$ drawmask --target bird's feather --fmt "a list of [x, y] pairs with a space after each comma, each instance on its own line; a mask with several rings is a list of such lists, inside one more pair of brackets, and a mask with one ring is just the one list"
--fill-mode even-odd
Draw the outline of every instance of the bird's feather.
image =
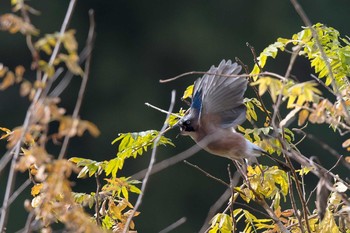
[[[236, 63], [232, 63], [229, 59], [226, 63], [225, 59], [216, 67], [212, 66], [208, 72], [201, 78], [197, 79], [194, 85], [194, 92], [191, 107], [198, 107], [200, 101], [199, 121], [202, 116], [208, 114], [216, 114], [221, 117], [220, 123], [222, 128], [234, 127], [235, 126], [242, 123], [245, 119], [245, 107], [243, 103], [243, 95], [247, 87], [248, 80], [243, 77], [226, 77], [229, 75], [238, 75], [242, 68]], [[201, 97], [201, 101], [197, 99]]]

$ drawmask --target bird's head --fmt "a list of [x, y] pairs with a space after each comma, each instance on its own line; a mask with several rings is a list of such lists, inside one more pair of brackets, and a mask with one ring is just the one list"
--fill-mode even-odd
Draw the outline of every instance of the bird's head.
[[179, 121], [176, 125], [177, 126], [180, 128], [180, 134], [183, 135], [187, 135], [192, 136], [195, 134], [198, 127], [198, 118], [193, 117], [192, 114], [188, 114], [181, 119]]

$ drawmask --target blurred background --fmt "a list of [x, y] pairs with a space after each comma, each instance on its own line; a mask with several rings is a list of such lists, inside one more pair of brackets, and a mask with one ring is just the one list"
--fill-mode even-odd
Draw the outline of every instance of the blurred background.
[[[165, 115], [145, 106], [145, 101], [167, 110], [169, 103], [171, 90], [175, 89], [177, 93], [176, 111], [186, 105], [179, 100], [186, 87], [196, 79], [198, 75], [189, 76], [170, 83], [160, 84], [159, 79], [169, 78], [189, 71], [207, 71], [211, 65], [218, 65], [222, 59], [234, 59], [238, 57], [252, 69], [253, 57], [245, 42], [252, 44], [258, 53], [279, 37], [290, 37], [301, 29], [303, 24], [290, 2], [286, 0], [255, 1], [251, 0], [187, 1], [183, 0], [173, 1], [156, 0], [148, 1], [104, 0], [106, 1], [84, 0], [77, 3], [70, 27], [76, 29], [76, 34], [81, 50], [84, 45], [88, 29], [88, 10], [93, 9], [96, 15], [97, 35], [92, 61], [91, 74], [80, 115], [84, 119], [94, 122], [102, 132], [99, 138], [93, 138], [86, 133], [82, 138], [73, 139], [68, 152], [68, 157], [77, 156], [100, 161], [114, 158], [117, 147], [110, 142], [121, 132], [132, 132], [161, 128]], [[224, 186], [210, 179], [184, 163], [180, 163], [151, 176], [140, 210], [141, 214], [135, 218], [136, 226], [139, 232], [157, 232], [185, 216], [188, 220], [173, 232], [197, 232], [203, 224], [210, 207], [225, 190]], [[313, 23], [320, 22], [338, 29], [342, 35], [350, 35], [348, 12], [350, 8], [350, 2], [346, 0], [327, 0], [319, 1], [305, 0], [300, 2]], [[55, 0], [32, 0], [27, 3], [41, 12], [41, 16], [32, 16], [32, 23], [41, 30], [41, 35], [58, 31], [62, 23], [69, 1]], [[6, 32], [0, 32], [0, 62], [12, 69], [17, 65], [22, 64], [27, 68], [27, 76], [33, 75], [29, 70], [31, 57], [25, 43], [25, 38], [20, 34], [10, 35]], [[18, 96], [19, 87], [14, 86], [0, 93], [0, 127], [13, 128], [22, 124], [29, 101]], [[231, 161], [200, 151], [188, 160], [223, 180], [228, 181], [227, 166]], [[172, 139], [176, 147], [162, 147], [157, 154], [157, 162], [169, 158], [190, 147], [193, 143], [190, 138], [176, 137], [179, 132], [170, 132], [167, 136]], [[26, 217], [22, 201], [31, 197], [28, 189], [11, 208], [8, 232], [14, 232], [24, 225]], [[300, 143], [300, 150], [307, 156], [317, 156], [331, 167], [337, 161], [313, 142]], [[72, 113], [81, 79], [77, 76], [62, 95], [61, 106], [66, 108], [69, 114]], [[119, 176], [129, 176], [147, 167], [150, 156], [150, 152], [139, 158], [128, 160]], [[310, 131], [334, 147], [341, 153], [346, 153], [340, 147], [341, 142], [337, 135], [326, 136], [333, 132], [326, 127], [310, 126]], [[293, 73], [301, 80], [307, 80], [312, 71], [304, 60], [298, 59]], [[289, 55], [282, 55], [277, 62], [272, 62], [268, 70], [283, 74], [289, 62]], [[73, 190], [87, 193], [95, 191], [94, 180], [86, 179], [76, 183]], [[2, 200], [7, 178], [7, 170], [0, 177], [0, 200]], [[9, 1], [0, 1], [0, 15], [9, 12], [11, 8]], [[17, 187], [26, 179], [27, 174], [18, 174]], [[1, 154], [5, 153], [5, 142], [0, 141]], [[57, 147], [47, 149], [53, 154], [57, 153]], [[316, 180], [306, 189], [313, 190]], [[253, 97], [253, 92], [249, 89], [246, 96]]]

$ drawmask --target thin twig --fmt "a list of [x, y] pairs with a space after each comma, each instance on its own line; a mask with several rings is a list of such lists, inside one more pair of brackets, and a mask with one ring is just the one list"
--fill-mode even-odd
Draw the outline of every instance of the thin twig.
[[[316, 218], [319, 216], [316, 214], [314, 214], [310, 216], [309, 215], [308, 220], [314, 219], [312, 218]], [[288, 225], [287, 229], [293, 229], [291, 228], [295, 226], [299, 223], [293, 223], [295, 224]], [[302, 221], [305, 222], [305, 220]]]
[[[11, 205], [24, 190], [33, 182], [30, 181], [32, 180], [28, 178], [24, 183], [22, 183], [20, 187], [15, 191], [13, 193], [9, 199], [8, 201], [8, 205]], [[0, 212], [2, 209], [3, 208], [0, 208]]]
[[[270, 122], [271, 120], [271, 116], [269, 111], [268, 111], [266, 106], [262, 98], [259, 94], [257, 86], [251, 86], [251, 88], [252, 88], [262, 107]], [[249, 73], [247, 65], [244, 64], [240, 59], [236, 57], [236, 61], [244, 68], [246, 73], [248, 74]], [[253, 83], [253, 76], [250, 76], [249, 79], [250, 83]]]
[[159, 231], [159, 233], [167, 233], [172, 231], [177, 228], [181, 225], [185, 223], [187, 219], [185, 218], [187, 217], [183, 217], [181, 218], [175, 222], [163, 229], [164, 230]]
[[270, 76], [278, 79], [285, 80], [286, 80], [285, 77], [282, 76], [278, 74], [271, 72], [262, 72], [258, 74], [250, 75], [252, 74], [239, 74], [235, 75], [231, 74], [232, 75], [228, 75], [213, 73], [198, 71], [190, 71], [192, 72], [187, 72], [179, 75], [172, 78], [164, 79], [159, 80], [160, 83], [165, 83], [169, 82], [174, 81], [182, 77], [194, 74], [200, 74], [215, 75], [225, 77], [244, 77], [261, 76]]
[[254, 62], [258, 67], [261, 73], [263, 71], [262, 67], [261, 67], [257, 58], [256, 51], [255, 53], [255, 48], [247, 42], [246, 41], [246, 46], [250, 48], [248, 49], [250, 49], [253, 56]]
[[9, 150], [1, 157], [0, 162], [0, 178], [1, 176], [1, 175], [4, 169], [11, 160], [12, 157], [15, 149], [15, 147]]
[[310, 76], [325, 88], [332, 94], [335, 96], [336, 96], [336, 95], [332, 89], [328, 86], [319, 78], [313, 74], [310, 75]]
[[[161, 171], [182, 161], [189, 158], [190, 157], [202, 149], [198, 144], [194, 144], [193, 146], [186, 150], [176, 155], [172, 156], [168, 159], [166, 159], [154, 165], [154, 166], [150, 174], [151, 175], [152, 175]], [[139, 180], [144, 178], [148, 170], [147, 168], [146, 168], [132, 175], [132, 178], [135, 179]], [[207, 143], [210, 140], [204, 139], [203, 144]]]
[[186, 160], [184, 160], [184, 163], [198, 170], [206, 176], [226, 186], [226, 187], [230, 187], [231, 186], [224, 181], [212, 175], [204, 170], [198, 166], [189, 162]]
[[20, 233], [28, 233], [32, 232], [31, 226], [33, 221], [35, 217], [35, 213], [33, 209], [28, 215], [26, 223], [24, 228], [22, 232]]
[[[293, 177], [295, 182], [295, 186], [302, 206], [302, 212], [304, 216], [304, 220], [308, 218], [308, 210], [306, 202], [303, 195], [302, 189], [299, 182], [298, 177], [294, 168], [290, 160], [289, 156], [285, 156], [285, 160], [286, 159], [288, 164], [291, 166], [291, 170], [290, 171]], [[306, 222], [306, 227], [308, 232], [311, 233], [311, 230], [310, 225], [308, 221], [304, 221]], [[278, 137], [279, 140], [283, 148], [284, 145], [285, 147], [285, 144], [281, 141], [283, 141], [281, 137]]]
[[313, 134], [307, 133], [301, 129], [293, 128], [293, 131], [299, 134], [301, 134], [308, 139], [318, 144], [323, 150], [327, 151], [338, 160], [340, 160], [343, 165], [349, 169], [350, 169], [350, 164], [347, 163], [340, 154], [340, 153], [331, 147], [326, 143], [320, 139], [314, 136]]
[[[271, 123], [271, 124], [276, 131], [277, 127], [276, 124], [277, 126], [276, 118], [280, 118], [279, 108], [282, 103], [283, 96], [281, 93], [278, 97], [276, 102], [273, 107], [274, 108], [274, 112], [272, 116]], [[296, 58], [298, 54], [297, 52], [294, 52], [291, 56], [289, 64], [285, 74], [284, 79], [280, 79], [283, 81], [281, 89], [282, 90], [284, 89], [288, 81], [288, 77], [290, 76], [290, 73], [295, 62]], [[282, 131], [284, 131], [283, 127], [281, 127]], [[283, 134], [284, 136], [284, 133]]]
[[[51, 87], [54, 82], [61, 74], [64, 70], [64, 68], [63, 67], [59, 67], [56, 71], [54, 75], [48, 80], [46, 84], [45, 89], [42, 93], [40, 98], [41, 98], [41, 102], [44, 102], [46, 98], [48, 93], [49, 93]], [[38, 101], [40, 104], [40, 100]]]
[[[167, 112], [167, 111], [157, 107], [151, 104], [146, 102], [145, 105], [148, 107], [150, 107], [163, 113], [168, 114], [169, 114], [169, 112]], [[174, 113], [170, 113], [171, 115], [175, 116], [179, 118], [183, 117], [179, 115]]]
[[[167, 122], [170, 115], [171, 114], [167, 114], [166, 120], [164, 122], [162, 129], [161, 129], [159, 134], [156, 138], [153, 143], [153, 147], [151, 157], [147, 171], [144, 179], [143, 180], [141, 188], [141, 192], [137, 199], [136, 203], [125, 224], [123, 231], [123, 233], [127, 233], [129, 230], [129, 226], [136, 212], [140, 205], [141, 205], [144, 193], [150, 176], [156, 159], [157, 146], [163, 131], [165, 130], [167, 126]], [[171, 101], [170, 106], [168, 112], [171, 113], [175, 104], [175, 91], [172, 91], [171, 96]]]
[[[82, 81], [78, 95], [75, 107], [72, 116], [73, 122], [79, 118], [79, 114], [86, 88], [86, 87], [90, 72], [90, 67], [92, 54], [92, 50], [94, 42], [95, 36], [95, 27], [94, 12], [93, 10], [89, 10], [89, 14], [90, 26], [87, 41], [86, 43], [89, 48], [90, 53], [87, 58], [85, 64], [84, 73]], [[58, 159], [63, 159], [64, 157], [69, 143], [70, 137], [69, 133], [65, 136]], [[75, 125], [73, 123], [73, 128], [72, 126], [71, 130], [74, 130]]]
[[100, 226], [101, 226], [100, 213], [99, 213], [100, 211], [99, 194], [101, 187], [101, 183], [99, 179], [99, 175], [98, 173], [100, 172], [96, 172], [95, 175], [96, 185], [95, 202], [96, 221], [97, 225]]
[[[231, 167], [229, 163], [227, 166], [227, 168], [230, 184], [231, 197], [232, 201], [234, 198], [234, 194], [235, 192], [234, 187], [237, 186], [233, 184], [233, 178], [231, 172]], [[230, 208], [230, 215], [232, 219], [232, 226], [233, 232], [235, 232], [236, 226], [236, 219], [234, 218], [233, 209], [233, 201], [229, 204]], [[237, 170], [235, 173], [236, 176], [238, 174], [239, 177], [239, 174]], [[238, 183], [238, 179], [236, 182]]]
[[[192, 71], [184, 73], [183, 73], [172, 78], [164, 79], [160, 79], [159, 82], [162, 83], [170, 82], [178, 79], [182, 77], [194, 74], [208, 74], [210, 73], [199, 71]], [[213, 75], [215, 75], [214, 73]]]
[[289, 78], [290, 75], [293, 67], [295, 63], [296, 59], [298, 56], [299, 52], [301, 48], [301, 46], [297, 46], [297, 49], [292, 53], [288, 67], [284, 76], [285, 78]]
[[305, 231], [302, 223], [302, 219], [298, 211], [298, 209], [296, 205], [295, 197], [294, 196], [293, 185], [290, 173], [288, 173], [289, 189], [289, 193], [288, 191], [290, 198], [292, 207], [294, 211], [295, 216], [297, 217], [299, 226], [302, 233], [306, 232]]
[[[71, 81], [74, 75], [70, 70], [67, 70], [65, 75], [57, 85], [50, 93], [49, 96], [52, 97], [57, 97], [61, 95], [64, 90], [65, 90]], [[79, 65], [83, 64], [91, 52], [92, 51], [88, 50], [93, 48], [89, 46], [85, 46], [85, 48], [81, 51], [79, 55], [79, 59], [78, 63]]]
[[[30, 33], [26, 35], [26, 41], [28, 48], [31, 53], [33, 59], [32, 68], [35, 69], [37, 68], [37, 64], [39, 60], [39, 54], [37, 50], [35, 48], [32, 41], [32, 36]], [[31, 24], [31, 22], [26, 6], [23, 0], [23, 2], [18, 3], [21, 4], [20, 11], [23, 18], [26, 23]]]

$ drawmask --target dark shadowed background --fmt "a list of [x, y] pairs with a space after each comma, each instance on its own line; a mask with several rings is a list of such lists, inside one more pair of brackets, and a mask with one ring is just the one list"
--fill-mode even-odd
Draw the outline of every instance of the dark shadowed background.
[[[146, 101], [162, 108], [168, 108], [171, 89], [177, 89], [176, 110], [185, 105], [179, 100], [185, 88], [194, 81], [197, 75], [189, 76], [167, 84], [159, 84], [158, 79], [172, 77], [191, 70], [206, 71], [213, 64], [217, 65], [222, 59], [233, 59], [237, 56], [252, 69], [253, 63], [252, 54], [245, 44], [249, 42], [259, 52], [279, 37], [288, 37], [301, 30], [302, 23], [289, 1], [285, 0], [256, 1], [250, 0], [187, 1], [183, 0], [173, 1], [155, 0], [151, 1], [101, 0], [80, 0], [77, 4], [70, 27], [75, 29], [81, 50], [85, 41], [88, 28], [88, 9], [94, 9], [96, 15], [97, 35], [93, 57], [90, 78], [81, 112], [81, 118], [94, 122], [101, 131], [101, 135], [96, 139], [87, 134], [83, 138], [73, 139], [68, 152], [68, 157], [77, 156], [100, 160], [114, 158], [117, 147], [110, 142], [121, 132], [130, 132], [161, 128], [165, 115], [145, 106]], [[157, 232], [184, 216], [188, 221], [173, 232], [197, 232], [203, 224], [210, 207], [224, 191], [225, 187], [181, 162], [163, 171], [151, 176], [140, 211], [141, 215], [135, 218], [137, 228], [139, 232]], [[306, 0], [300, 2], [313, 23], [320, 22], [338, 29], [342, 35], [350, 35], [348, 12], [350, 8], [350, 2], [346, 0], [328, 0], [318, 1]], [[55, 0], [33, 0], [27, 3], [41, 12], [41, 16], [32, 16], [33, 24], [41, 30], [41, 35], [58, 31], [61, 26], [69, 1]], [[12, 128], [22, 124], [29, 101], [18, 96], [18, 87], [12, 87], [0, 94], [0, 126]], [[0, 32], [0, 62], [12, 68], [22, 63], [29, 70], [31, 58], [23, 36], [19, 34], [11, 35], [5, 32]], [[218, 177], [228, 181], [227, 167], [228, 160], [212, 156], [202, 150], [188, 160]], [[9, 233], [20, 229], [24, 224], [26, 218], [22, 200], [30, 197], [28, 189], [11, 208], [10, 217]], [[158, 161], [171, 157], [194, 144], [189, 138], [176, 137], [177, 131], [167, 135], [172, 138], [177, 147], [161, 148], [156, 156]], [[331, 167], [336, 161], [327, 152], [320, 150], [316, 143], [302, 143], [300, 149], [308, 156], [315, 155]], [[69, 88], [63, 93], [61, 106], [66, 107], [68, 113], [72, 113], [81, 78], [76, 77]], [[120, 175], [129, 176], [146, 167], [150, 157], [150, 152], [135, 160], [129, 159]], [[325, 127], [311, 126], [311, 131], [331, 145], [340, 145], [339, 139], [335, 136], [329, 137], [331, 130]], [[304, 61], [299, 59], [293, 72], [301, 80], [309, 79], [310, 69]], [[288, 56], [281, 56], [278, 62], [274, 62], [269, 66], [269, 70], [283, 74], [289, 62]], [[73, 189], [77, 191], [95, 192], [94, 179], [80, 181]], [[0, 196], [2, 200], [7, 178], [5, 171], [0, 178]], [[0, 15], [10, 11], [9, 1], [0, 1]], [[17, 182], [17, 186], [24, 181], [27, 174], [20, 174]], [[5, 142], [0, 142], [2, 155], [5, 150]], [[57, 153], [57, 147], [47, 149], [53, 154]], [[315, 183], [311, 183], [307, 190], [313, 190]], [[248, 90], [247, 95], [253, 96], [252, 92]], [[26, 72], [28, 76], [32, 75], [30, 71]]]

